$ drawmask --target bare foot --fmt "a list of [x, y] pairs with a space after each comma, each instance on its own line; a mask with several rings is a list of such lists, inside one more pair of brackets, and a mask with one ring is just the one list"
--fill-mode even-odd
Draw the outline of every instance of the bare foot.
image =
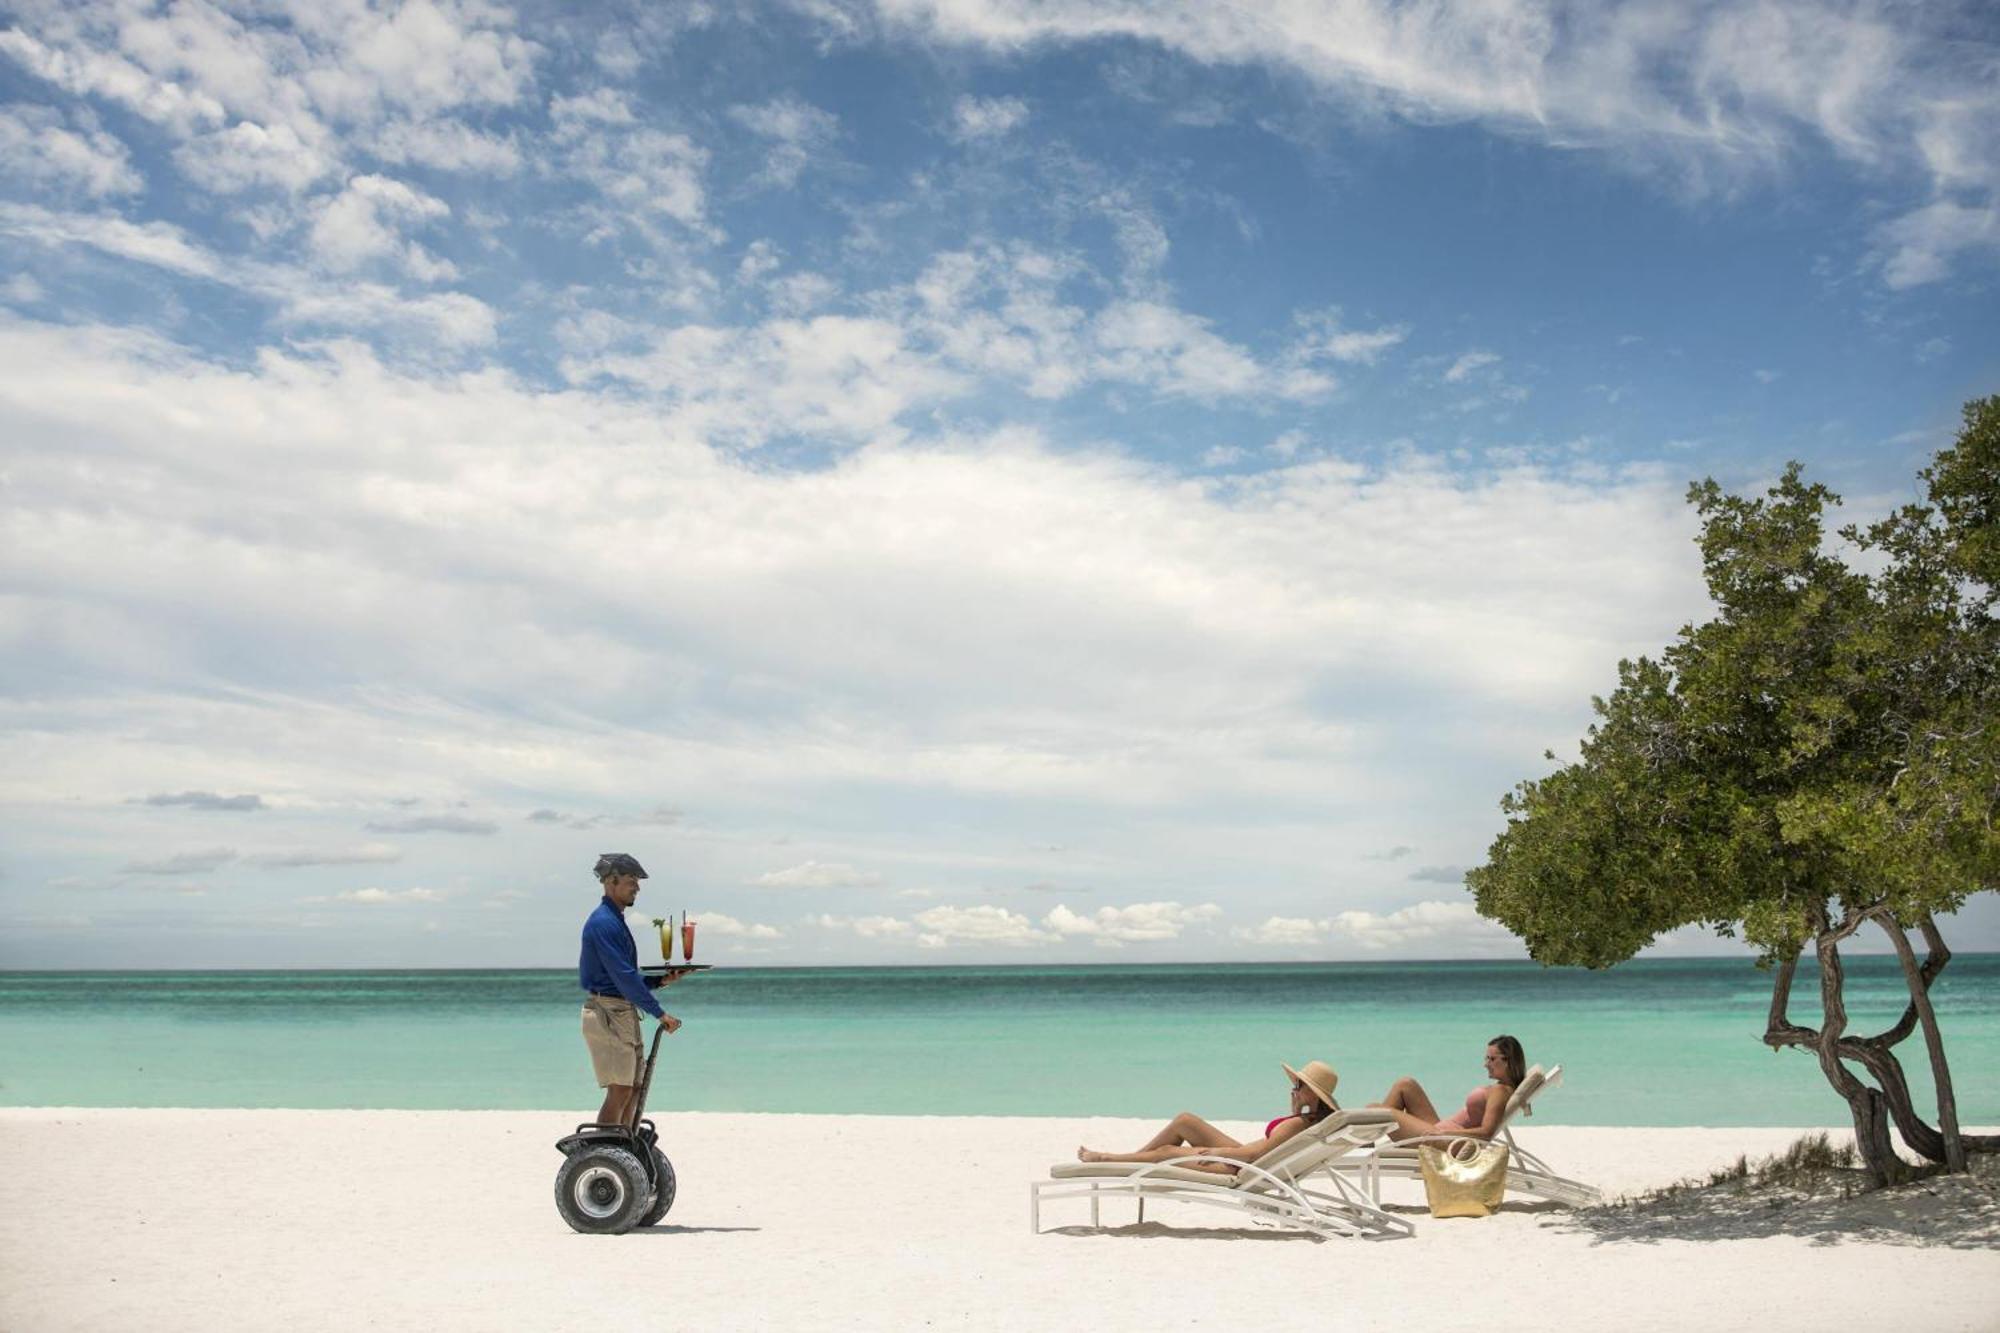
[[1090, 1163], [1104, 1161], [1108, 1155], [1102, 1152], [1080, 1147], [1077, 1151], [1077, 1157], [1080, 1162]]

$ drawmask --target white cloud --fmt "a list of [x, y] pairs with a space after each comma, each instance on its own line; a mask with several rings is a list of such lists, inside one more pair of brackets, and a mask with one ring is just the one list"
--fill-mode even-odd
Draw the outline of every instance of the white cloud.
[[913, 940], [918, 947], [928, 949], [993, 946], [1009, 949], [1054, 942], [1059, 936], [1038, 927], [1024, 915], [993, 905], [971, 906], [938, 906], [920, 911], [910, 920], [886, 916], [845, 917], [822, 915], [811, 920], [823, 929], [849, 931], [869, 940]]
[[1002, 137], [1019, 128], [1029, 118], [1029, 109], [1025, 101], [1016, 97], [981, 98], [967, 95], [959, 97], [952, 106], [952, 129], [957, 138], [972, 140]]
[[748, 330], [689, 324], [657, 336], [645, 352], [567, 358], [563, 372], [579, 384], [603, 377], [620, 379], [664, 395], [678, 406], [678, 418], [697, 433], [754, 443], [779, 433], [862, 441], [890, 430], [907, 411], [963, 392], [962, 379], [910, 343], [905, 328], [889, 320], [824, 314], [807, 319], [777, 318]]
[[[351, 344], [275, 347], [224, 364], [127, 330], [39, 324], [0, 320], [0, 436], [9, 440], [9, 521], [0, 527], [0, 565], [34, 574], [0, 609], [0, 645], [41, 673], [35, 692], [0, 702], [0, 797], [54, 815], [48, 792], [71, 793], [126, 820], [256, 820], [259, 851], [343, 845], [312, 810], [383, 812], [383, 773], [423, 803], [388, 819], [509, 812], [507, 837], [397, 836], [420, 884], [468, 855], [514, 868], [575, 833], [527, 836], [526, 810], [619, 811], [643, 773], [647, 799], [689, 810], [696, 882], [742, 882], [772, 870], [768, 840], [742, 846], [714, 830], [755, 827], [771, 808], [814, 808], [831, 792], [867, 794], [828, 813], [852, 831], [834, 865], [901, 865], [941, 890], [1084, 876], [1115, 905], [1159, 897], [1111, 870], [1166, 858], [1210, 883], [1284, 883], [1315, 870], [1347, 832], [1318, 830], [1328, 801], [1389, 822], [1355, 846], [1435, 842], [1404, 815], [1429, 803], [1475, 819], [1544, 745], [1564, 743], [1605, 671], [1702, 607], [1677, 472], [1571, 476], [1536, 464], [1458, 477], [1411, 453], [1375, 469], [1326, 459], [1215, 481], [1023, 429], [872, 444], [807, 469], [771, 468], [703, 438], [669, 401], [528, 386], [500, 372], [430, 376]], [[842, 927], [854, 939], [995, 951], [1062, 938], [1042, 914], [962, 909]], [[906, 795], [994, 813], [1005, 846], [967, 849], [963, 828], [884, 827]], [[270, 811], [215, 815], [126, 805], [134, 793], [179, 791], [193, 780], [211, 793], [283, 793]], [[1467, 791], [1408, 785], [1411, 747]], [[1073, 826], [1023, 828], [1022, 809], [1069, 811]], [[1122, 925], [1067, 897], [1066, 910], [1115, 937]], [[145, 847], [114, 840], [107, 871]], [[230, 691], [213, 689], [218, 655], [227, 655]], [[204, 607], [197, 636], [180, 608]]]
[[552, 168], [590, 182], [610, 202], [639, 220], [657, 213], [706, 235], [706, 192], [703, 177], [710, 155], [685, 134], [640, 125], [624, 93], [601, 88], [585, 95], [553, 98], [550, 109], [556, 146]]
[[760, 887], [786, 889], [822, 889], [877, 886], [883, 881], [878, 873], [860, 871], [849, 865], [808, 860], [797, 865], [759, 875], [752, 883]]
[[267, 126], [251, 121], [240, 121], [221, 129], [193, 135], [174, 150], [174, 162], [190, 180], [209, 190], [221, 193], [236, 193], [267, 185], [291, 192], [301, 191], [331, 174], [338, 166], [334, 148], [324, 140], [303, 138], [292, 124]]
[[537, 45], [513, 32], [514, 16], [506, 10], [475, 3], [456, 4], [419, 1], [388, 10], [307, 4], [294, 8], [292, 19], [324, 55], [305, 79], [317, 105], [338, 116], [369, 120], [390, 109], [430, 115], [453, 108], [510, 106], [521, 102], [532, 88]]
[[1234, 938], [1253, 944], [1286, 947], [1306, 947], [1319, 943], [1324, 935], [1324, 925], [1309, 918], [1272, 916], [1256, 926], [1235, 928], [1231, 933]]
[[77, 244], [189, 277], [219, 279], [222, 267], [214, 255], [190, 241], [178, 227], [165, 222], [134, 223], [109, 214], [62, 213], [33, 205], [0, 203], [0, 231], [50, 245]]
[[903, 308], [912, 337], [952, 368], [1016, 384], [1033, 397], [1062, 398], [1091, 383], [1137, 384], [1162, 397], [1212, 402], [1230, 399], [1316, 401], [1336, 387], [1331, 377], [1305, 367], [1294, 353], [1270, 362], [1215, 332], [1207, 321], [1161, 299], [1117, 296], [1092, 309], [1067, 296], [1066, 288], [1088, 284], [1095, 275], [1076, 257], [1017, 246], [938, 254], [906, 291], [879, 294], [872, 303]]
[[749, 245], [738, 265], [736, 277], [739, 282], [755, 284], [762, 281], [781, 267], [783, 263], [782, 252], [768, 239], [758, 239]]
[[721, 912], [707, 911], [691, 913], [689, 919], [696, 923], [698, 938], [703, 935], [713, 938], [720, 937], [761, 942], [777, 940], [783, 937], [783, 932], [778, 928], [767, 924], [746, 922]]
[[0, 106], [0, 167], [13, 179], [60, 191], [71, 191], [92, 198], [133, 193], [143, 188], [143, 179], [131, 164], [126, 145], [88, 120], [75, 129], [64, 124], [62, 116], [53, 109], [26, 105]]
[[1333, 386], [1328, 378], [1308, 371], [1274, 372], [1266, 369], [1245, 349], [1214, 334], [1203, 319], [1148, 300], [1116, 303], [1099, 314], [1093, 327], [1099, 358], [1093, 370], [1104, 378], [1145, 384], [1164, 395], [1207, 401], [1266, 393], [1307, 402], [1324, 394]]
[[513, 136], [485, 132], [456, 120], [417, 121], [400, 119], [383, 127], [370, 142], [370, 152], [384, 161], [397, 164], [411, 163], [488, 177], [509, 177], [520, 171], [523, 161], [521, 149]]
[[960, 945], [993, 945], [1016, 947], [1048, 942], [1053, 936], [1037, 928], [1027, 917], [998, 906], [980, 905], [970, 907], [940, 906], [915, 913], [918, 946], [926, 948], [945, 948]]
[[1443, 378], [1447, 383], [1462, 383], [1475, 372], [1484, 368], [1498, 363], [1501, 359], [1497, 354], [1482, 350], [1474, 350], [1460, 355], [1444, 373]]
[[491, 306], [462, 292], [437, 292], [408, 297], [384, 284], [352, 280], [333, 283], [300, 270], [249, 261], [223, 262], [217, 255], [190, 240], [180, 228], [166, 222], [133, 223], [111, 215], [59, 212], [36, 206], [0, 203], [0, 232], [51, 246], [82, 246], [119, 259], [150, 265], [183, 276], [227, 284], [273, 302], [279, 323], [300, 326], [406, 331], [454, 350], [493, 342], [497, 318]]
[[637, 119], [632, 110], [630, 100], [624, 92], [611, 88], [597, 88], [585, 93], [553, 96], [549, 104], [549, 112], [558, 132], [570, 137], [577, 137], [589, 132], [592, 126], [635, 124]]
[[[174, 160], [195, 182], [228, 193], [268, 185], [295, 191], [337, 169], [344, 155], [343, 133], [382, 131], [385, 144], [402, 143], [403, 159], [447, 165], [422, 151], [425, 129], [441, 127], [446, 117], [517, 104], [531, 91], [537, 47], [514, 32], [511, 13], [475, 3], [429, 0], [382, 9], [361, 5], [288, 5], [282, 22], [261, 22], [209, 5], [183, 5], [161, 10], [133, 10], [113, 0], [82, 0], [31, 18], [0, 35], [0, 52], [37, 77], [75, 95], [101, 98], [153, 122], [175, 139]], [[461, 134], [439, 128], [444, 144]]]
[[403, 239], [402, 228], [446, 217], [451, 210], [444, 202], [402, 182], [378, 175], [361, 175], [349, 180], [341, 192], [321, 202], [310, 232], [311, 247], [319, 262], [337, 272], [349, 272], [372, 260], [392, 259], [419, 280], [433, 281], [455, 275], [450, 265], [431, 256], [418, 243]]
[[1521, 948], [1517, 940], [1502, 927], [1479, 916], [1470, 902], [1429, 900], [1383, 914], [1366, 911], [1347, 911], [1336, 914], [1325, 925], [1332, 937], [1372, 952], [1395, 950], [1408, 956], [1428, 948], [1444, 951], [1436, 956], [1490, 953], [1517, 954]]
[[1823, 146], [1874, 178], [1928, 172], [1934, 193], [1966, 191], [1971, 215], [1922, 209], [1908, 227], [1936, 239], [1892, 239], [1885, 279], [1893, 286], [1933, 280], [1955, 250], [1996, 245], [1989, 212], [2000, 177], [2000, 142], [1991, 132], [1996, 101], [1985, 47], [1962, 40], [1952, 6], [1927, 13], [1867, 2], [1835, 9], [1806, 0], [1744, 0], [1699, 6], [1597, 6], [1581, 1], [1413, 6], [1370, 0], [1331, 6], [1296, 3], [1231, 8], [1190, 0], [1135, 5], [1119, 0], [874, 0], [887, 25], [931, 43], [967, 43], [1012, 53], [1044, 43], [1148, 42], [1203, 64], [1265, 65], [1300, 76], [1332, 98], [1371, 113], [1387, 109], [1420, 124], [1468, 119], [1567, 148], [1599, 148], [1640, 169], [1668, 174], [1686, 192], [1733, 188], [1748, 176], [1776, 174], [1792, 156]]
[[1470, 902], [1429, 900], [1383, 913], [1361, 910], [1343, 911], [1322, 919], [1273, 915], [1256, 926], [1233, 929], [1232, 937], [1255, 946], [1340, 952], [1356, 948], [1368, 954], [1392, 952], [1404, 957], [1515, 957], [1522, 951], [1517, 939], [1500, 926], [1479, 916]]
[[729, 118], [763, 139], [773, 141], [758, 181], [784, 188], [794, 185], [805, 168], [817, 157], [827, 153], [838, 133], [838, 119], [831, 113], [788, 95], [759, 105], [739, 105], [729, 108]]
[[1301, 314], [1299, 320], [1304, 334], [1294, 354], [1303, 359], [1324, 358], [1348, 364], [1374, 365], [1385, 353], [1407, 340], [1409, 329], [1400, 325], [1385, 326], [1371, 330], [1356, 330], [1343, 327], [1339, 309]]
[[123, 105], [147, 119], [185, 131], [221, 125], [228, 118], [224, 105], [212, 96], [176, 82], [155, 80], [136, 64], [118, 54], [94, 48], [71, 29], [72, 43], [62, 46], [52, 45], [17, 26], [0, 32], [0, 53], [12, 58], [28, 72], [72, 94], [100, 97]]
[[[334, 901], [371, 905], [400, 904], [435, 904], [446, 900], [449, 896], [448, 891], [423, 887], [413, 887], [401, 890], [367, 887], [355, 890], [344, 890], [332, 896]], [[314, 898], [305, 901], [324, 901], [324, 899]]]
[[1120, 942], [1160, 942], [1178, 939], [1189, 926], [1213, 920], [1221, 915], [1221, 908], [1212, 903], [1189, 907], [1169, 901], [1138, 903], [1123, 907], [1106, 906], [1088, 915], [1076, 913], [1061, 903], [1044, 918], [1043, 925], [1060, 936], [1073, 936]]
[[402, 852], [394, 846], [377, 841], [344, 847], [330, 848], [302, 848], [254, 853], [245, 858], [249, 864], [274, 868], [300, 868], [370, 864], [388, 864], [402, 860]]
[[453, 350], [491, 345], [497, 337], [497, 315], [491, 305], [461, 292], [433, 292], [411, 297], [380, 283], [350, 282], [334, 287], [317, 286], [286, 279], [270, 289], [280, 302], [279, 321], [287, 325], [405, 331]]
[[867, 915], [856, 917], [846, 917], [823, 914], [808, 920], [823, 930], [849, 931], [865, 939], [899, 939], [913, 936], [917, 929], [906, 920], [884, 915]]
[[[197, 679], [167, 608], [199, 601], [245, 667], [308, 660], [335, 677], [358, 667], [439, 697], [563, 698], [568, 709], [622, 716], [709, 672], [812, 703], [794, 722], [748, 721], [701, 739], [639, 729], [634, 743], [666, 745], [643, 765], [758, 781], [887, 780], [1142, 803], [1208, 789], [1281, 792], [1334, 784], [1390, 699], [1440, 690], [1488, 713], [1576, 706], [1615, 662], [1700, 606], [1699, 576], [1681, 550], [1691, 523], [1667, 477], [1577, 481], [1529, 468], [1462, 482], [1414, 458], [1378, 474], [1327, 461], [1280, 469], [1212, 491], [1116, 454], [1055, 450], [1029, 432], [868, 449], [823, 470], [767, 473], [708, 448], [674, 412], [578, 392], [536, 393], [497, 375], [433, 385], [354, 349], [264, 354], [250, 374], [100, 332], [0, 325], [0, 426], [14, 443], [6, 556], [74, 609], [58, 617], [17, 607], [13, 642], [85, 679]], [[334, 731], [301, 749], [362, 754], [395, 711], [358, 700]], [[233, 517], [298, 504], [312, 495], [311, 524], [259, 527], [250, 541]], [[496, 651], [489, 587], [510, 588], [504, 651]], [[470, 737], [484, 730], [447, 709], [424, 724]], [[1333, 694], [1372, 702], [1330, 717], [1311, 701]], [[86, 470], [76, 440], [128, 463]], [[573, 613], [583, 603], [608, 608], [584, 633]], [[341, 595], [299, 599], [300, 577]], [[455, 752], [465, 768], [515, 763]], [[215, 703], [199, 713], [227, 732]]]
[[1942, 280], [1950, 272], [1951, 262], [1962, 251], [1990, 249], [2000, 244], [2000, 205], [1989, 202], [1974, 205], [1942, 199], [1887, 223], [1877, 232], [1884, 283], [1892, 289], [1901, 290]]

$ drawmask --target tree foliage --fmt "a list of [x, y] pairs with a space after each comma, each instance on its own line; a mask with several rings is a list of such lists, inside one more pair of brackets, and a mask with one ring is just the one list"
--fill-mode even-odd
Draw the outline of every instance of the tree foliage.
[[[1920, 474], [1926, 498], [1867, 528], [1840, 531], [1853, 562], [1828, 545], [1824, 516], [1839, 499], [1793, 464], [1763, 497], [1736, 497], [1708, 480], [1689, 489], [1714, 617], [1683, 628], [1659, 658], [1620, 662], [1617, 689], [1599, 700], [1578, 760], [1519, 786], [1502, 801], [1509, 823], [1470, 880], [1479, 911], [1519, 934], [1539, 962], [1600, 968], [1626, 960], [1662, 933], [1694, 924], [1745, 937], [1778, 969], [1768, 1042], [1817, 1049], [1824, 1072], [1853, 1108], [1864, 1157], [1879, 1175], [1893, 1174], [1882, 1117], [1893, 1114], [1907, 1141], [1955, 1164], [1963, 1158], [1928, 988], [1949, 957], [1935, 920], [2000, 883], [2000, 621], [2000, 396], [1968, 403], [1961, 435]], [[1903, 1021], [1874, 1038], [1849, 1035], [1839, 988], [1839, 945], [1871, 920], [1892, 936], [1912, 986]], [[1916, 1121], [1891, 1047], [1922, 1021], [1939, 1086], [1943, 1133]], [[1818, 1029], [1794, 1025], [1787, 1014], [1793, 966], [1808, 945], [1820, 964], [1824, 1020]], [[1904, 932], [1921, 930], [1931, 957], [1919, 968]], [[1855, 1079], [1857, 1064], [1880, 1086]]]

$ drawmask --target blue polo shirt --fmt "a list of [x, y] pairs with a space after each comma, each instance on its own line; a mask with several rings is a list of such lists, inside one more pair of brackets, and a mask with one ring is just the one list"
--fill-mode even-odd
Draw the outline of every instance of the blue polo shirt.
[[582, 930], [579, 983], [583, 990], [596, 993], [620, 995], [652, 1016], [658, 1017], [663, 1011], [647, 986], [636, 962], [636, 945], [621, 910], [606, 896], [588, 917]]

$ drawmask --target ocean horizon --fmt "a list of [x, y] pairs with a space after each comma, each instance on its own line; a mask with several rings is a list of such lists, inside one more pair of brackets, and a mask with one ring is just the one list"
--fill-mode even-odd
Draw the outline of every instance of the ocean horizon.
[[[1772, 978], [1744, 958], [1640, 959], [1603, 972], [1544, 968], [1527, 961], [800, 967], [718, 967], [666, 991], [667, 1006], [688, 1024], [665, 1044], [651, 1109], [927, 1115], [1166, 1116], [1185, 1108], [1219, 1119], [1258, 1119], [1283, 1110], [1285, 1085], [1277, 1063], [1324, 1059], [1339, 1071], [1344, 1102], [1372, 1101], [1403, 1073], [1417, 1076], [1446, 1113], [1479, 1081], [1484, 1042], [1503, 1030], [1522, 1039], [1531, 1062], [1564, 1066], [1565, 1082], [1537, 1107], [1544, 1123], [1655, 1126], [1845, 1125], [1846, 1113], [1808, 1053], [1762, 1046]], [[573, 969], [409, 969], [0, 971], [0, 1105], [591, 1110], [597, 1098], [578, 1031], [580, 1005]], [[1958, 954], [1933, 989], [1963, 1123], [2000, 1124], [2000, 953]], [[1907, 996], [1893, 955], [1848, 958], [1850, 1031], [1876, 1032], [1900, 1015]], [[1932, 1114], [1932, 1081], [1919, 1033], [1898, 1047], [1919, 1107]], [[1793, 990], [1794, 1021], [1818, 1021], [1817, 972], [1803, 964]]]

